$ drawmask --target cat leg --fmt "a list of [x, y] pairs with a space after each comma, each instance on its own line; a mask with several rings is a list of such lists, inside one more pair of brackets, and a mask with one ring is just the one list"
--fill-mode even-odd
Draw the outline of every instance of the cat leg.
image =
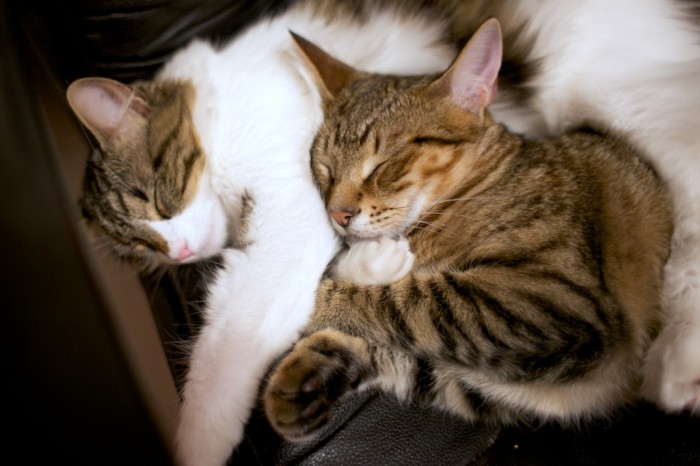
[[[272, 358], [264, 344], [258, 348], [249, 340], [256, 340], [258, 335], [254, 324], [255, 308], [245, 301], [244, 274], [252, 269], [245, 254], [235, 250], [224, 251], [225, 268], [221, 270], [209, 291], [210, 295], [205, 310], [204, 323], [195, 341], [189, 360], [189, 367], [183, 390], [176, 437], [176, 458], [178, 466], [222, 466], [242, 437], [245, 424], [254, 405], [259, 381], [263, 377], [267, 357]], [[231, 302], [235, 303], [235, 311], [231, 312]]]
[[364, 340], [333, 330], [324, 330], [299, 341], [289, 355], [285, 357], [273, 373], [265, 390], [264, 397], [265, 412], [272, 426], [289, 441], [301, 441], [308, 438], [328, 421], [333, 404], [350, 389], [357, 388], [361, 381], [372, 372], [369, 348]]
[[652, 347], [646, 363], [646, 369], [645, 380], [642, 391], [644, 397], [654, 402], [667, 412], [679, 412], [687, 410], [695, 415], [700, 415], [700, 379], [697, 375], [700, 365], [698, 361], [700, 352], [700, 322], [695, 322], [676, 320], [666, 326]]
[[325, 329], [300, 340], [274, 370], [264, 391], [264, 407], [268, 419], [277, 432], [290, 441], [302, 441], [309, 438], [328, 422], [334, 406], [343, 395], [356, 390], [363, 390], [376, 386], [393, 393], [400, 399], [406, 399], [411, 395], [416, 369], [414, 360], [406, 354], [370, 344], [367, 340], [332, 329]]
[[666, 265], [664, 287], [664, 304], [666, 308], [666, 320], [660, 334], [651, 346], [645, 366], [645, 378], [642, 390], [643, 395], [668, 412], [689, 411], [696, 415], [700, 415], [700, 207], [696, 204], [700, 196], [700, 188], [696, 194], [691, 187], [685, 196], [676, 183], [674, 192], [675, 228], [671, 255]]
[[332, 270], [333, 280], [350, 282], [362, 285], [383, 285], [392, 283], [402, 278], [412, 269], [415, 257], [411, 251], [409, 242], [404, 236], [397, 239], [386, 237], [382, 237], [378, 240], [359, 241], [351, 244], [349, 248], [340, 253]]
[[[228, 250], [224, 253], [225, 268], [220, 271], [216, 280], [209, 289], [209, 297], [205, 311], [205, 322], [195, 342], [183, 391], [176, 441], [177, 445], [176, 457], [180, 466], [222, 466], [242, 440], [245, 426], [258, 398], [260, 383], [269, 367], [297, 338], [313, 307], [315, 286], [328, 260], [333, 255], [298, 248], [280, 265], [281, 254], [266, 243], [259, 246], [253, 245], [246, 251]], [[288, 271], [311, 254], [316, 254], [320, 258], [312, 269], [307, 267], [299, 274], [290, 276]], [[309, 241], [310, 247], [320, 248], [322, 241]]]

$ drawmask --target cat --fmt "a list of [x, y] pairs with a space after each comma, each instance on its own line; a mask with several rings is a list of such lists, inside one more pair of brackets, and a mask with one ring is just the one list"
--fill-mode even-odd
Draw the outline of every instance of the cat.
[[445, 2], [443, 4], [457, 9], [450, 29], [457, 36], [477, 26], [473, 23], [492, 16], [499, 18], [504, 31], [505, 55], [510, 62], [499, 78], [499, 95], [490, 109], [495, 119], [505, 124], [510, 130], [532, 136], [553, 136], [586, 124], [602, 131], [613, 131], [623, 135], [637, 148], [668, 184], [674, 204], [674, 231], [672, 252], [665, 269], [664, 292], [665, 324], [648, 355], [642, 392], [646, 398], [667, 412], [687, 411], [700, 416], [700, 202], [700, 114], [696, 111], [700, 103], [700, 7], [696, 1], [651, 0], [642, 2], [627, 0], [612, 2], [590, 0], [572, 3], [553, 0]]
[[636, 147], [669, 185], [674, 205], [674, 232], [672, 252], [665, 269], [664, 292], [665, 324], [648, 355], [642, 392], [645, 398], [669, 413], [684, 411], [700, 416], [700, 202], [700, 131], [700, 114], [696, 109], [700, 103], [700, 9], [696, 0], [622, 0], [614, 2], [587, 0], [571, 4], [554, 0], [470, 0], [434, 0], [433, 5], [447, 14], [450, 39], [463, 44], [486, 18], [497, 17], [504, 31], [504, 61], [498, 83], [499, 93], [490, 109], [494, 119], [504, 124], [512, 131], [532, 137], [555, 136], [584, 125], [621, 134]]
[[[261, 379], [271, 363], [294, 341], [313, 308], [314, 292], [325, 269], [341, 247], [338, 239], [327, 220], [323, 204], [312, 180], [308, 152], [316, 126], [323, 120], [320, 104], [310, 91], [288, 31], [292, 28], [326, 45], [350, 63], [380, 71], [400, 73], [440, 71], [453, 59], [457, 49], [444, 39], [445, 24], [398, 8], [370, 7], [372, 15], [366, 18], [354, 11], [354, 3], [304, 2], [253, 25], [221, 47], [199, 39], [173, 55], [152, 80], [127, 84], [100, 77], [83, 78], [71, 83], [66, 92], [70, 106], [101, 149], [92, 154], [87, 167], [81, 204], [85, 220], [96, 233], [109, 237], [116, 253], [144, 271], [167, 265], [191, 264], [220, 255], [219, 264], [206, 288], [202, 326], [191, 347], [176, 435], [176, 459], [179, 465], [223, 465], [242, 438], [244, 426], [257, 399]], [[403, 274], [406, 266], [389, 264], [380, 274]], [[338, 260], [339, 270], [352, 268], [353, 256]]]
[[571, 132], [554, 139], [526, 140], [493, 120], [486, 109], [495, 96], [502, 53], [501, 30], [497, 19], [490, 19], [477, 31], [451, 66], [440, 76], [401, 77], [357, 71], [298, 35], [296, 41], [306, 54], [323, 99], [324, 119], [311, 148], [312, 169], [334, 229], [356, 247], [369, 265], [379, 261], [364, 244], [379, 238], [407, 237], [412, 249], [396, 250], [397, 257], [414, 256], [415, 264], [407, 275], [391, 284], [363, 285], [325, 278], [319, 288], [314, 311], [299, 340], [273, 371], [264, 393], [264, 408], [271, 425], [289, 441], [307, 440], [328, 420], [334, 405], [347, 393], [373, 387], [471, 419], [502, 423], [549, 419], [568, 424], [606, 415], [638, 397], [645, 351], [662, 322], [662, 280], [673, 228], [671, 203], [662, 180], [623, 140], [587, 131]]
[[[189, 364], [196, 370], [211, 359], [237, 377], [230, 386], [202, 378], [187, 384], [178, 437], [178, 458], [201, 456], [201, 464], [217, 464], [239, 440], [256, 381], [272, 353], [294, 339], [310, 310], [300, 303], [313, 300], [309, 289], [323, 263], [338, 248], [316, 190], [299, 187], [311, 180], [307, 165], [311, 134], [322, 118], [319, 105], [306, 89], [305, 67], [296, 68], [287, 28], [300, 32], [347, 62], [370, 70], [415, 73], [444, 70], [456, 53], [453, 43], [463, 41], [488, 16], [498, 16], [505, 31], [504, 64], [492, 113], [512, 129], [537, 135], [554, 134], [584, 121], [629, 132], [629, 137], [646, 150], [647, 157], [670, 183], [676, 209], [674, 249], [667, 267], [666, 292], [672, 323], [661, 332], [655, 358], [650, 358], [649, 396], [668, 411], [689, 406], [698, 390], [699, 359], [692, 345], [697, 342], [698, 278], [697, 188], [692, 181], [698, 174], [693, 106], [698, 90], [694, 83], [698, 56], [696, 14], [685, 3], [667, 0], [605, 2], [586, 0], [569, 6], [552, 1], [489, 2], [475, 1], [310, 2], [249, 26], [249, 30], [220, 47], [198, 40], [174, 55], [154, 80], [129, 86], [99, 78], [76, 82], [67, 93], [74, 110], [103, 147], [93, 155], [86, 173], [83, 212], [94, 228], [113, 237], [117, 253], [147, 269], [163, 263], [191, 263], [223, 252], [221, 269], [213, 273], [203, 314], [207, 317]], [[168, 110], [184, 103], [180, 124], [202, 150], [202, 160], [195, 163], [198, 175], [188, 181], [189, 192], [177, 192], [182, 167], [166, 162], [158, 187], [160, 207], [153, 206], [153, 168], [148, 150], [160, 148], [156, 127], [168, 128]], [[272, 309], [269, 290], [290, 279], [300, 282], [278, 292], [299, 297], [298, 317], [293, 309]], [[239, 339], [217, 355], [213, 348], [225, 348], [216, 321], [233, 333], [237, 327], [251, 342]], [[374, 17], [379, 3], [412, 9], [412, 4], [424, 4], [415, 17], [393, 12]], [[291, 277], [279, 270], [297, 266], [295, 260], [315, 254], [318, 261]], [[259, 222], [272, 222], [256, 239], [256, 217], [266, 211], [268, 201], [281, 206]], [[165, 95], [169, 86], [176, 101], [155, 105], [144, 92]], [[299, 196], [279, 200], [282, 184], [288, 182], [299, 188]], [[243, 290], [258, 278], [265, 297], [256, 309], [254, 290]], [[204, 426], [207, 411], [220, 414], [233, 402], [237, 407]], [[672, 128], [687, 135], [684, 144], [671, 146]], [[128, 134], [141, 137], [113, 137], [124, 124], [135, 127]], [[305, 239], [296, 251], [295, 240], [309, 233], [318, 242], [315, 248]], [[248, 317], [237, 322], [233, 309], [237, 302], [247, 303], [237, 312]], [[651, 103], [647, 111], [638, 111], [640, 96]], [[267, 267], [271, 277], [247, 276], [247, 269], [262, 274]], [[142, 120], [164, 120], [147, 131]], [[195, 415], [195, 397], [201, 397], [202, 416]], [[264, 193], [263, 200], [246, 193], [252, 187]], [[284, 168], [294, 160], [300, 164], [289, 173]], [[394, 272], [411, 261], [401, 257]], [[179, 154], [180, 145], [171, 145], [166, 151]], [[327, 26], [315, 14], [333, 18]], [[662, 38], [649, 47], [647, 37]], [[255, 312], [264, 325], [255, 326]], [[237, 356], [237, 348], [251, 348]], [[279, 326], [271, 323], [281, 313]], [[253, 264], [261, 256], [265, 265]]]

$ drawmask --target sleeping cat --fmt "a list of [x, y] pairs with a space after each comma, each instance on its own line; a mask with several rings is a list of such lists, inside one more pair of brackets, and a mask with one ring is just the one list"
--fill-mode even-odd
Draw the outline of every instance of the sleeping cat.
[[[584, 121], [628, 132], [670, 184], [676, 209], [675, 247], [667, 268], [666, 295], [675, 325], [666, 326], [650, 368], [650, 397], [670, 410], [691, 406], [700, 388], [695, 382], [700, 374], [700, 351], [695, 350], [700, 317], [698, 228], [700, 215], [697, 208], [698, 136], [694, 102], [697, 98], [696, 72], [700, 58], [696, 29], [685, 3], [669, 0], [603, 2], [587, 0], [572, 4], [553, 1], [436, 1], [356, 2], [307, 0], [277, 17], [263, 20], [221, 48], [198, 40], [173, 56], [155, 79], [129, 86], [99, 78], [77, 81], [67, 93], [75, 111], [103, 147], [90, 158], [82, 211], [95, 228], [111, 236], [118, 252], [147, 268], [155, 264], [192, 262], [224, 251], [221, 268], [211, 282], [204, 311], [206, 322], [193, 349], [178, 436], [179, 456], [184, 464], [220, 464], [239, 440], [265, 364], [292, 342], [310, 311], [318, 276], [338, 247], [307, 166], [312, 133], [322, 119], [319, 104], [306, 88], [305, 68], [296, 69], [288, 28], [316, 41], [350, 64], [374, 71], [402, 73], [438, 72], [447, 66], [457, 51], [450, 44], [468, 37], [485, 18], [497, 15], [505, 31], [504, 67], [499, 80], [499, 96], [491, 109], [498, 120], [533, 135], [555, 133]], [[391, 10], [376, 13], [377, 4], [424, 4], [428, 9], [411, 16]], [[403, 271], [412, 259], [401, 256], [386, 276]], [[405, 251], [401, 241], [388, 243], [389, 253]], [[329, 24], [314, 13], [333, 17]], [[357, 279], [350, 265], [346, 274]]]
[[504, 30], [504, 61], [499, 78], [499, 94], [490, 109], [495, 120], [503, 123], [511, 130], [532, 137], [555, 136], [584, 125], [621, 134], [635, 146], [668, 184], [674, 207], [674, 231], [672, 252], [665, 269], [664, 292], [665, 325], [647, 357], [643, 395], [668, 412], [688, 411], [700, 416], [700, 201], [700, 113], [696, 110], [700, 104], [700, 8], [695, 0], [619, 0], [614, 2], [587, 0], [572, 3], [553, 0], [433, 0], [438, 9], [447, 12], [450, 37], [461, 44], [487, 18], [496, 16]]
[[153, 80], [129, 85], [102, 78], [84, 78], [71, 84], [66, 95], [74, 111], [101, 146], [88, 163], [82, 200], [84, 216], [97, 231], [111, 236], [116, 252], [143, 268], [192, 262], [222, 253], [221, 266], [208, 286], [202, 327], [191, 349], [177, 433], [177, 461], [183, 465], [222, 465], [242, 438], [243, 429], [258, 394], [260, 380], [268, 367], [295, 339], [313, 308], [314, 293], [322, 274], [339, 246], [311, 177], [308, 152], [314, 131], [322, 119], [320, 104], [309, 91], [288, 32], [291, 28], [325, 44], [350, 63], [384, 72], [436, 72], [445, 67], [455, 56], [455, 48], [442, 40], [445, 24], [389, 8], [377, 10], [366, 21], [339, 5], [329, 9], [323, 2], [311, 1], [256, 24], [221, 48], [199, 40], [175, 54]]
[[514, 131], [532, 136], [552, 136], [588, 123], [603, 132], [610, 130], [623, 135], [635, 146], [668, 184], [674, 207], [674, 234], [671, 255], [665, 269], [664, 292], [665, 324], [647, 357], [643, 395], [668, 412], [688, 411], [700, 416], [700, 201], [700, 114], [697, 110], [700, 104], [700, 8], [695, 0], [636, 0], [563, 2], [555, 0], [493, 1], [460, 1], [444, 0], [444, 4], [457, 7], [452, 28], [456, 35], [472, 28], [474, 18], [497, 17], [503, 26], [505, 44], [504, 53], [511, 61], [499, 79], [499, 95], [491, 108], [494, 117]]
[[[485, 108], [494, 100], [501, 59], [501, 32], [498, 21], [491, 18], [478, 30], [449, 69], [438, 77], [400, 77], [356, 71], [300, 37], [296, 38], [317, 77], [325, 118], [311, 149], [312, 168], [335, 231], [360, 248], [373, 239], [407, 236], [413, 251], [397, 251], [399, 258], [415, 254], [415, 264], [406, 276], [388, 285], [362, 285], [324, 278], [317, 293], [315, 309], [301, 339], [274, 370], [265, 391], [265, 411], [273, 427], [288, 440], [305, 440], [328, 420], [332, 406], [346, 393], [372, 386], [473, 419], [500, 422], [549, 418], [568, 424], [606, 414], [637, 397], [645, 352], [662, 319], [661, 295], [663, 267], [669, 253], [673, 212], [663, 183], [629, 146], [616, 139], [589, 132], [574, 132], [555, 139], [528, 141], [495, 123]], [[377, 261], [370, 250], [364, 257], [369, 264]]]

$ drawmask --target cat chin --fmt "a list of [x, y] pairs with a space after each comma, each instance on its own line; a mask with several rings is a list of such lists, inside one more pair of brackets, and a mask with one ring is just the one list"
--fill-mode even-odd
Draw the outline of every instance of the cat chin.
[[165, 254], [161, 252], [156, 252], [155, 255], [158, 264], [163, 266], [180, 265], [191, 263], [206, 259], [212, 257], [216, 255], [216, 253], [209, 254], [205, 255], [194, 254], [183, 259], [174, 259]]
[[335, 221], [331, 220], [331, 222], [335, 231], [343, 240], [348, 245], [355, 243], [367, 241], [379, 241], [383, 238], [389, 238], [397, 240], [404, 236], [405, 228], [393, 226], [393, 228], [385, 228], [381, 230], [365, 228], [363, 224], [355, 225], [351, 222], [347, 228], [340, 227]]
[[156, 252], [156, 256], [158, 261], [163, 264], [185, 264], [209, 258], [218, 254], [226, 246], [228, 238], [226, 226], [226, 221], [222, 222], [215, 222], [208, 225], [201, 225], [199, 230], [194, 231], [190, 229], [166, 228], [160, 228], [157, 230], [168, 245], [169, 253]]
[[343, 236], [342, 235], [343, 239], [348, 245], [361, 242], [372, 241], [378, 241], [382, 238], [386, 236], [390, 236], [391, 235], [379, 234], [352, 234], [346, 232]]
[[343, 237], [344, 242], [349, 245], [361, 242], [373, 241], [378, 242], [383, 238], [389, 238], [397, 241], [404, 237], [403, 233], [387, 232], [385, 233], [360, 234], [356, 234], [346, 233]]
[[[158, 253], [158, 258], [162, 263], [173, 264], [186, 264], [213, 257], [218, 254], [226, 247], [228, 238], [226, 234], [226, 229], [220, 225], [208, 227], [208, 232], [205, 237], [192, 235], [187, 232], [182, 233], [167, 239], [171, 254]], [[206, 227], [201, 229], [207, 231]]]

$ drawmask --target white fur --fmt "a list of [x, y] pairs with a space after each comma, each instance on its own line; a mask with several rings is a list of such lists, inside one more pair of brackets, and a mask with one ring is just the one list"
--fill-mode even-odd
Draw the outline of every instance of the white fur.
[[167, 241], [169, 253], [166, 258], [161, 258], [162, 262], [189, 263], [209, 257], [219, 253], [226, 243], [228, 236], [227, 220], [230, 216], [220, 199], [213, 190], [211, 180], [211, 175], [207, 169], [199, 181], [198, 189], [193, 199], [185, 209], [178, 215], [169, 220], [150, 221], [146, 223], [162, 236]]
[[688, 408], [700, 415], [700, 74], [700, 30], [685, 18], [681, 2], [666, 0], [588, 0], [575, 2], [525, 0], [513, 3], [514, 16], [525, 23], [527, 34], [536, 37], [535, 45], [530, 51], [530, 59], [541, 60], [543, 70], [533, 83], [537, 92], [533, 104], [525, 109], [515, 107], [497, 98], [492, 110], [496, 119], [505, 122], [511, 129], [533, 135], [556, 134], [585, 121], [624, 135], [639, 148], [668, 184], [674, 201], [675, 229], [671, 256], [666, 267], [664, 296], [667, 315], [666, 326], [650, 351], [645, 376], [644, 395], [669, 412]]
[[385, 235], [376, 240], [370, 240], [351, 243], [350, 247], [339, 255], [333, 268], [333, 280], [344, 281], [362, 285], [384, 285], [392, 283], [406, 276], [413, 267], [415, 257], [410, 249], [410, 245], [406, 237], [394, 238]]
[[257, 395], [262, 376], [273, 360], [291, 345], [313, 308], [315, 289], [327, 264], [338, 250], [338, 243], [310, 173], [309, 152], [313, 135], [322, 118], [318, 95], [314, 94], [303, 73], [289, 29], [324, 46], [331, 53], [359, 68], [398, 73], [436, 72], [445, 68], [455, 54], [451, 47], [436, 45], [443, 29], [439, 24], [427, 25], [418, 20], [398, 20], [394, 15], [376, 14], [363, 26], [315, 19], [301, 7], [273, 20], [260, 22], [219, 50], [198, 40], [172, 58], [157, 79], [189, 79], [195, 84], [196, 94], [193, 116], [207, 159], [212, 191], [217, 194], [222, 205], [218, 212], [238, 212], [243, 195], [251, 197], [253, 207], [247, 228], [247, 245], [241, 250], [227, 250], [224, 254], [224, 266], [212, 283], [204, 313], [205, 323], [194, 344], [184, 390], [177, 437], [177, 460], [182, 466], [222, 465], [239, 442]]

